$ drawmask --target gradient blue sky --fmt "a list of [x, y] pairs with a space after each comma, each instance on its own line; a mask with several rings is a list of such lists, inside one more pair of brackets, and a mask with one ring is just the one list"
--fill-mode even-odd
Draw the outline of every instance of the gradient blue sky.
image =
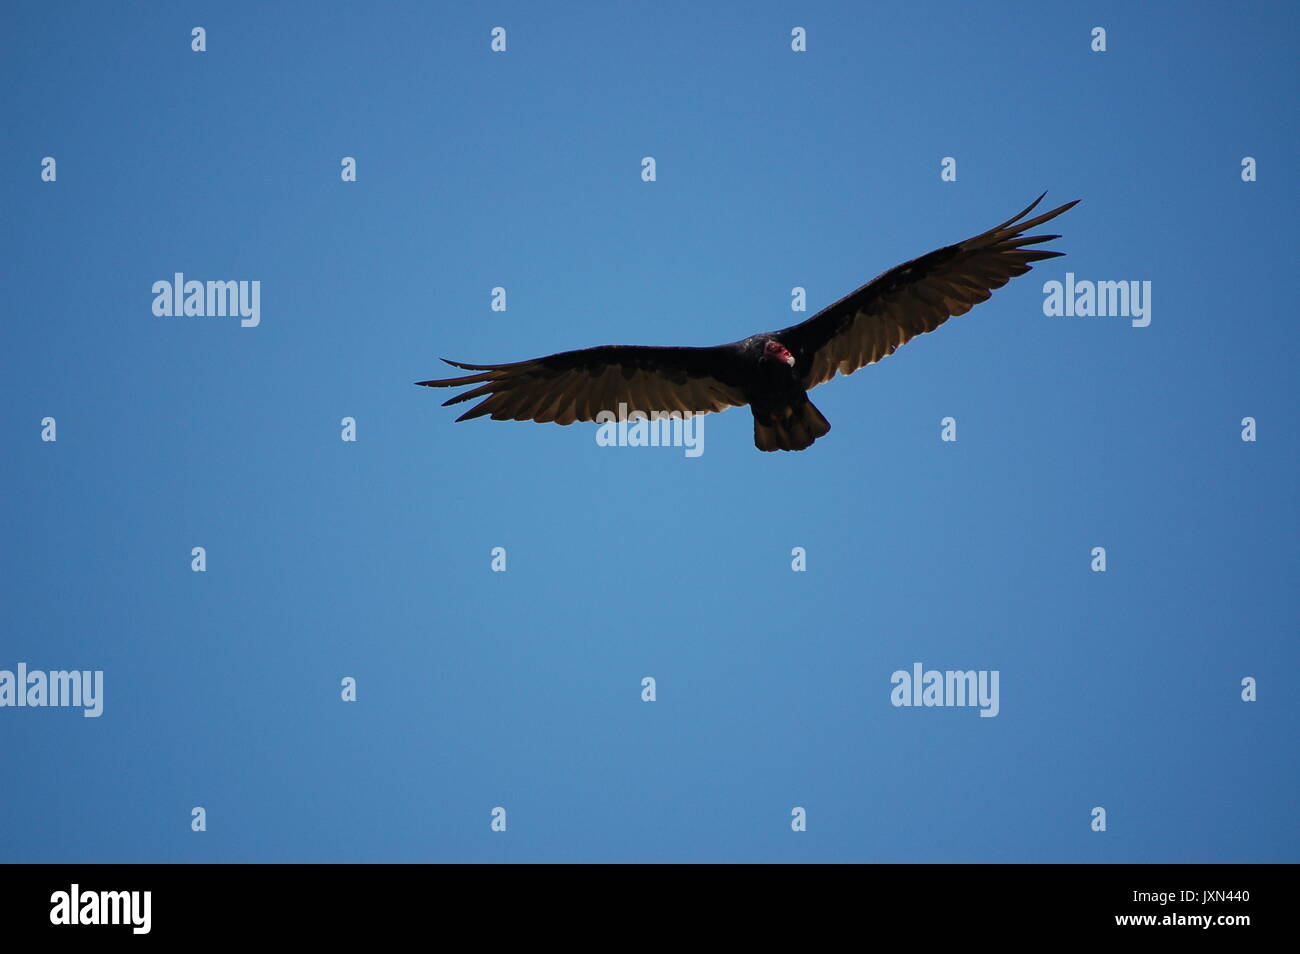
[[[1295, 314], [1296, 5], [770, 4], [620, 4], [4, 3], [5, 312], [0, 667], [104, 669], [106, 713], [0, 708], [0, 859], [11, 861], [1297, 861], [1297, 320]], [[811, 313], [892, 265], [1001, 222], [1040, 192], [1084, 202], [1055, 223], [1067, 252], [886, 361], [814, 392], [834, 430], [807, 453], [760, 455], [747, 409], [707, 418], [705, 454], [596, 447], [594, 425], [461, 423], [416, 381], [442, 373], [437, 357], [503, 362], [597, 343], [710, 344], [791, 324], [790, 288], [807, 287]], [[262, 324], [153, 316], [151, 284], [179, 270], [191, 278], [261, 280]], [[999, 669], [1002, 713], [891, 707], [890, 674], [920, 661], [929, 669]], [[1042, 283], [1070, 270], [1081, 278], [1153, 282], [1152, 323], [1044, 317]], [[340, 182], [340, 157], [357, 157], [359, 181]], [[190, 547], [207, 547], [208, 572], [190, 572]], [[791, 27], [808, 29], [808, 53], [789, 51]], [[1089, 571], [1091, 547], [1108, 548], [1108, 572]], [[508, 832], [488, 831], [493, 806], [508, 809]], [[494, 546], [508, 548], [508, 573], [489, 572]], [[494, 285], [508, 288], [508, 312], [488, 310]], [[341, 677], [358, 679], [357, 703], [339, 701]], [[508, 53], [487, 49], [496, 25], [508, 28]], [[1259, 679], [1259, 702], [1239, 700], [1244, 676]], [[58, 182], [40, 182], [41, 157], [57, 158]], [[958, 159], [958, 181], [940, 182], [941, 157]], [[1241, 182], [1241, 157], [1258, 159], [1259, 181]], [[40, 441], [42, 417], [58, 419], [58, 443]], [[952, 415], [960, 440], [940, 442], [939, 419]], [[190, 51], [191, 27], [207, 28], [208, 52]], [[808, 572], [790, 571], [791, 547], [807, 548]], [[1091, 807], [1107, 808], [1108, 832], [1090, 831]], [[339, 440], [342, 417], [358, 419], [358, 442]], [[1259, 420], [1256, 444], [1239, 439], [1243, 416]], [[808, 831], [790, 831], [791, 807], [807, 808]], [[658, 159], [658, 182], [640, 181], [644, 155]], [[194, 805], [208, 810], [208, 831], [189, 831]], [[658, 702], [639, 701], [645, 675], [657, 678]], [[1108, 29], [1108, 52], [1088, 48], [1096, 25]]]

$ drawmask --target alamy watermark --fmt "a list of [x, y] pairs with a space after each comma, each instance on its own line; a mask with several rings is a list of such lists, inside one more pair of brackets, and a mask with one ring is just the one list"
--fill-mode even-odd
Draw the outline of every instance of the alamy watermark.
[[618, 411], [602, 410], [596, 416], [597, 423], [596, 442], [598, 446], [637, 447], [683, 447], [687, 458], [699, 457], [704, 452], [704, 415], [688, 411], [628, 411], [627, 403], [619, 402]]
[[151, 929], [151, 891], [101, 891], [83, 890], [79, 884], [73, 883], [68, 891], [56, 891], [51, 896], [50, 922], [54, 925], [117, 925], [130, 926], [134, 934], [149, 934]]
[[980, 707], [980, 717], [996, 717], [1000, 710], [999, 692], [1000, 670], [939, 671], [923, 669], [922, 663], [915, 662], [911, 671], [898, 670], [891, 675], [891, 703], [896, 707]]
[[0, 670], [0, 707], [83, 707], [83, 717], [96, 718], [102, 714], [104, 701], [103, 671], [54, 671], [28, 670], [27, 663], [19, 662], [16, 671]]
[[241, 327], [256, 327], [260, 322], [260, 280], [220, 281], [185, 280], [184, 273], [174, 273], [173, 280], [157, 280], [151, 287], [155, 296], [152, 307], [154, 315], [160, 317], [241, 317]]
[[1107, 281], [1076, 280], [1073, 272], [1066, 272], [1064, 283], [1054, 280], [1045, 281], [1042, 289], [1044, 294], [1043, 314], [1050, 317], [1130, 317], [1132, 327], [1147, 327], [1151, 321], [1151, 280]]

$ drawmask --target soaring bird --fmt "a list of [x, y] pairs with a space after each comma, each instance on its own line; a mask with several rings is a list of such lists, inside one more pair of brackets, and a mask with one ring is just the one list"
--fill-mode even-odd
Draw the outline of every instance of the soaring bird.
[[427, 387], [470, 387], [444, 403], [444, 407], [482, 397], [458, 422], [487, 415], [496, 420], [529, 420], [562, 424], [594, 420], [624, 404], [629, 412], [700, 414], [748, 404], [753, 412], [755, 446], [762, 451], [804, 450], [830, 430], [830, 424], [805, 393], [841, 373], [847, 375], [887, 356], [919, 334], [933, 331], [952, 316], [962, 315], [1014, 277], [1030, 271], [1034, 262], [1060, 256], [1062, 252], [1029, 248], [1060, 237], [1056, 234], [1025, 236], [1028, 231], [1074, 207], [1078, 199], [1027, 220], [1026, 216], [1041, 202], [1045, 192], [1021, 213], [977, 236], [936, 250], [891, 269], [804, 321], [787, 328], [712, 347], [598, 346], [508, 364], [476, 365], [441, 359], [471, 374], [416, 383]]

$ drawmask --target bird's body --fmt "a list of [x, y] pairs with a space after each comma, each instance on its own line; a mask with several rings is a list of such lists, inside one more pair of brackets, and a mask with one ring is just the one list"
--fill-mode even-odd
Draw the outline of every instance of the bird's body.
[[806, 389], [800, 379], [797, 359], [773, 336], [757, 335], [740, 343], [741, 353], [759, 356], [748, 363], [757, 369], [753, 382], [744, 391], [754, 419], [755, 446], [762, 450], [802, 450], [830, 430], [830, 424], [807, 396]]
[[1026, 248], [1059, 237], [1050, 235], [1024, 237], [1023, 233], [1073, 207], [1075, 201], [1023, 222], [1043, 196], [1014, 218], [969, 240], [934, 251], [888, 271], [797, 326], [709, 348], [630, 346], [600, 346], [504, 365], [449, 364], [473, 373], [455, 378], [418, 382], [430, 387], [472, 387], [444, 404], [485, 398], [457, 420], [489, 415], [495, 420], [530, 420], [564, 424], [591, 420], [620, 406], [645, 413], [707, 413], [749, 404], [755, 420], [755, 445], [761, 450], [803, 450], [830, 430], [830, 424], [806, 396], [809, 389], [886, 357], [915, 336], [935, 329], [951, 316], [962, 315], [1012, 278], [1031, 270], [1031, 263], [1064, 253]]

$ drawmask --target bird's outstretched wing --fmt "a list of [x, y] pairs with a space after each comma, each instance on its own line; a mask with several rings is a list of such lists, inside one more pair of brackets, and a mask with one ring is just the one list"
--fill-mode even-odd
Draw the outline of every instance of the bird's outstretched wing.
[[1032, 268], [1031, 263], [1065, 254], [1060, 252], [1027, 248], [1060, 237], [1056, 235], [1023, 236], [1025, 232], [1063, 213], [1077, 204], [1078, 199], [1031, 219], [1023, 220], [1041, 201], [1046, 192], [1022, 212], [1002, 224], [965, 241], [942, 248], [891, 269], [800, 324], [771, 334], [795, 355], [797, 373], [802, 367], [801, 382], [809, 389], [832, 379], [837, 372], [847, 375], [890, 354], [916, 336], [934, 330], [952, 316], [961, 315], [990, 297], [991, 292]]
[[577, 421], [593, 421], [602, 410], [618, 413], [620, 404], [625, 404], [628, 411], [709, 413], [748, 403], [741, 391], [742, 375], [734, 346], [701, 347], [603, 346], [559, 353], [527, 361], [495, 365], [473, 365], [443, 359], [448, 364], [474, 373], [454, 378], [416, 382], [429, 387], [472, 387], [444, 403], [445, 407], [482, 396], [483, 400], [456, 420], [465, 420], [487, 415], [496, 420], [529, 420], [567, 425]]

